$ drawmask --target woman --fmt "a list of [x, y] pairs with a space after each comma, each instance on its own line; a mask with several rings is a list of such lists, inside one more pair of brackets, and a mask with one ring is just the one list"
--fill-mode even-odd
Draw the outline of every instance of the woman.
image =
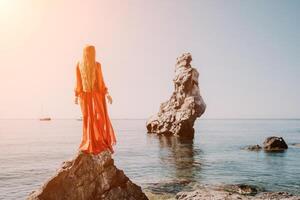
[[75, 104], [78, 104], [78, 99], [79, 97], [81, 110], [83, 118], [83, 133], [82, 140], [80, 145], [79, 150], [86, 153], [90, 153], [97, 154], [105, 150], [110, 150], [113, 154], [113, 149], [112, 147], [116, 142], [114, 131], [109, 118], [105, 98], [106, 97], [109, 103], [112, 104], [112, 99], [108, 92], [107, 88], [104, 82], [100, 63], [95, 61], [96, 54], [95, 47], [91, 45], [87, 45], [83, 50], [83, 56], [82, 61], [77, 62], [76, 71], [75, 102]]

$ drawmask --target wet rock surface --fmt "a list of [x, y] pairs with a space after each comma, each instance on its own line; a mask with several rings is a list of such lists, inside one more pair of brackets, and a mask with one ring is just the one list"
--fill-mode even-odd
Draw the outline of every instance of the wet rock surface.
[[257, 194], [260, 190], [259, 188], [251, 185], [242, 184], [239, 184], [235, 185], [228, 185], [224, 186], [224, 190], [229, 192], [236, 193], [243, 195], [251, 195], [253, 196]]
[[269, 151], [280, 151], [288, 149], [288, 146], [282, 137], [279, 137], [274, 136], [266, 138], [263, 144], [263, 146], [264, 150]]
[[97, 155], [87, 154], [79, 152], [73, 160], [64, 162], [61, 167], [54, 176], [47, 181], [42, 187], [30, 194], [27, 200], [121, 200], [119, 199], [128, 200], [146, 200], [148, 199], [139, 186], [130, 181], [123, 171], [116, 168], [114, 161], [108, 151], [105, 151]]
[[245, 185], [229, 185], [227, 186], [202, 186], [194, 191], [188, 192], [181, 192], [177, 193], [174, 199], [179, 200], [225, 200], [223, 199], [230, 200], [238, 200], [236, 199], [245, 200], [278, 200], [282, 199], [289, 200], [300, 200], [300, 196], [294, 196], [286, 192], [259, 192], [257, 188], [253, 186]]
[[170, 135], [174, 135], [189, 138], [193, 138], [194, 134], [194, 128], [193, 128], [195, 120], [199, 117], [205, 112], [206, 106], [200, 94], [198, 78], [199, 74], [197, 70], [191, 66], [192, 57], [190, 53], [186, 53], [177, 58], [177, 62], [175, 68], [175, 76], [173, 80], [175, 89], [170, 99], [167, 101], [161, 104], [159, 112], [148, 120], [146, 124], [147, 129], [149, 133], [163, 134]]

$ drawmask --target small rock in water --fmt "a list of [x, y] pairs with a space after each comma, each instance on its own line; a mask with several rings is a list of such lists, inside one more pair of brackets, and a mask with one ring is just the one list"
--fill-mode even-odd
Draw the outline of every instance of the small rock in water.
[[148, 120], [146, 124], [147, 129], [149, 133], [152, 133], [168, 135], [174, 135], [189, 138], [194, 138], [194, 128], [193, 128], [196, 118], [201, 116], [205, 112], [206, 106], [200, 94], [199, 85], [198, 80], [199, 74], [197, 70], [191, 66], [192, 57], [190, 53], [185, 53], [177, 58], [177, 62], [175, 68], [175, 76], [173, 80], [175, 90], [169, 100], [161, 104], [159, 112]]
[[282, 137], [279, 137], [274, 136], [266, 138], [263, 144], [263, 146], [264, 150], [269, 151], [282, 151], [288, 149], [288, 146]]
[[259, 151], [263, 148], [259, 145], [258, 144], [254, 145], [250, 145], [244, 148], [243, 149], [251, 151]]
[[153, 194], [174, 194], [179, 192], [183, 190], [187, 185], [191, 183], [191, 180], [186, 179], [178, 180], [176, 178], [176, 180], [164, 182], [154, 183], [148, 183], [145, 188], [145, 189]]
[[293, 143], [292, 146], [297, 147], [299, 147], [300, 149], [300, 143]]
[[48, 180], [40, 189], [31, 193], [27, 199], [28, 200], [100, 200], [147, 200], [146, 195], [142, 192], [141, 188], [129, 180], [122, 170], [117, 169], [112, 158], [110, 153], [107, 150], [97, 155], [87, 154], [80, 152], [73, 160], [64, 162], [62, 166], [53, 177]]

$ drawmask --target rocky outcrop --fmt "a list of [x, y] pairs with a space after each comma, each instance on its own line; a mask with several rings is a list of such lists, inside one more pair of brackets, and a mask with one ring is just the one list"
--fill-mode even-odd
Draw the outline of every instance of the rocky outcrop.
[[253, 186], [241, 185], [232, 186], [228, 187], [233, 189], [232, 190], [227, 187], [219, 187], [203, 186], [200, 188], [196, 190], [189, 192], [179, 192], [175, 197], [175, 199], [180, 200], [198, 200], [203, 199], [222, 200], [226, 199], [227, 200], [237, 200], [235, 199], [244, 200], [268, 200], [272, 199], [277, 200], [281, 199], [290, 200], [300, 200], [300, 196], [294, 196], [286, 192], [261, 192], [257, 193], [258, 191]]
[[148, 120], [146, 124], [149, 133], [164, 134], [168, 134], [191, 138], [194, 136], [194, 130], [193, 126], [196, 118], [201, 116], [205, 112], [206, 106], [200, 94], [199, 85], [198, 80], [199, 74], [197, 70], [191, 66], [192, 57], [190, 53], [186, 53], [177, 58], [177, 62], [175, 66], [175, 76], [173, 80], [175, 90], [169, 100], [161, 104], [159, 112]]
[[148, 199], [142, 191], [140, 187], [131, 182], [122, 170], [117, 169], [112, 158], [110, 153], [107, 150], [97, 155], [87, 154], [80, 152], [78, 154], [73, 160], [64, 162], [62, 166], [53, 177], [48, 180], [40, 189], [31, 193], [27, 199], [28, 200], [121, 200], [146, 200]]
[[277, 137], [274, 136], [266, 138], [263, 144], [263, 146], [264, 150], [269, 151], [280, 151], [288, 149], [288, 146], [282, 137]]

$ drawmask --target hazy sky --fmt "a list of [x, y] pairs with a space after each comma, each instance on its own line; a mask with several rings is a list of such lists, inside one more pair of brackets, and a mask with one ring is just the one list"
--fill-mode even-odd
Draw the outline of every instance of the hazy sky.
[[36, 118], [43, 114], [58, 118], [72, 118], [80, 116], [80, 108], [74, 104], [75, 64], [81, 56], [83, 46], [88, 43], [96, 46], [97, 58], [102, 64], [105, 81], [114, 100], [113, 105], [109, 107], [111, 118], [146, 118], [158, 111], [160, 103], [168, 99], [172, 92], [175, 60], [182, 52], [191, 52], [193, 56], [193, 64], [200, 72], [200, 89], [207, 106], [204, 118], [300, 118], [300, 30], [299, 26], [300, 12], [300, 1], [294, 0], [230, 0], [184, 1], [166, 0], [148, 1], [144, 0], [96, 1], [71, 0], [67, 1], [17, 0], [0, 0], [0, 92], [0, 118]]

